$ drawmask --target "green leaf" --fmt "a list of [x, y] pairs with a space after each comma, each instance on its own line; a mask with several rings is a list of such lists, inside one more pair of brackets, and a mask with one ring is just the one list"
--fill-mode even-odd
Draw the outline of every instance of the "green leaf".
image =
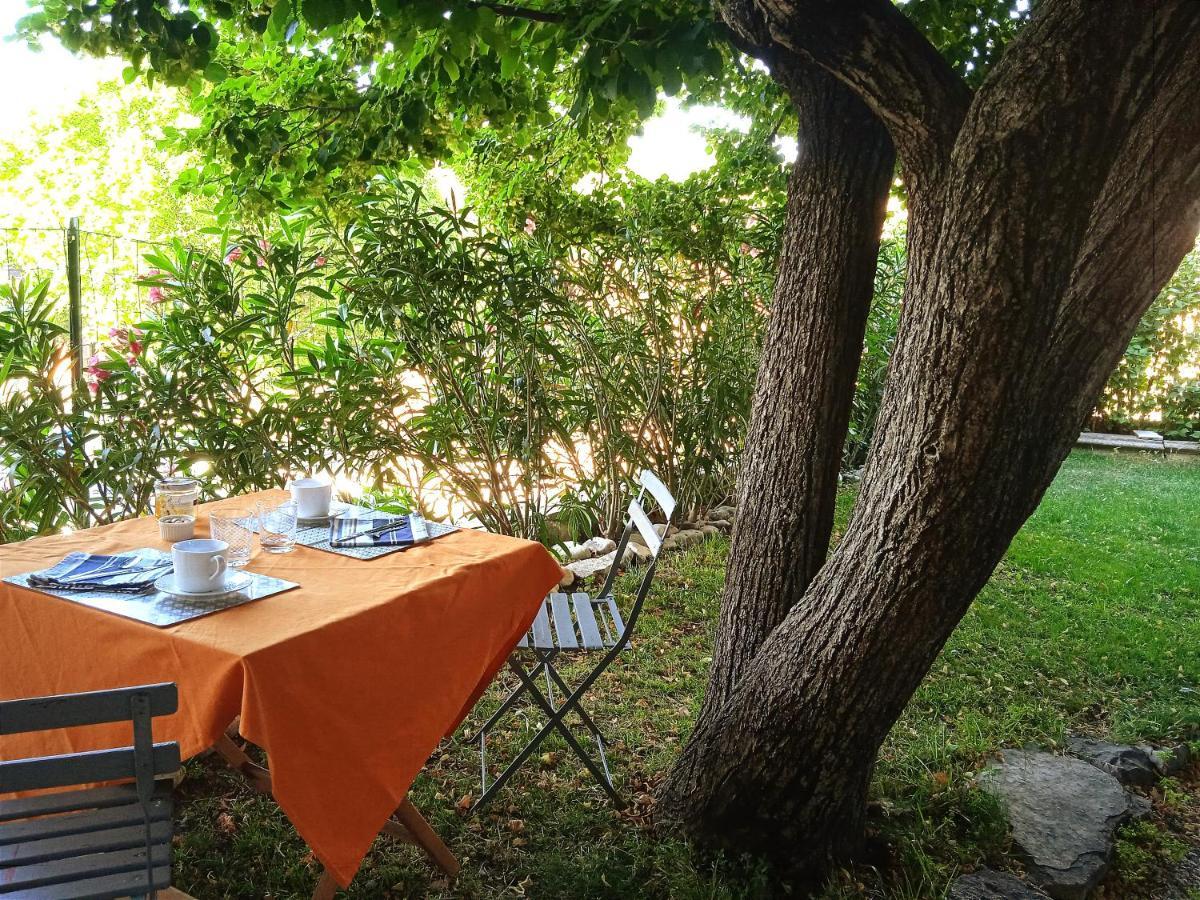
[[127, 66], [122, 71], [122, 79], [125, 84], [131, 84], [138, 76], [138, 69], [132, 66]]
[[519, 56], [516, 50], [510, 47], [501, 55], [500, 64], [500, 72], [502, 77], [506, 79], [510, 78], [514, 75], [518, 68], [519, 62]]
[[452, 82], [457, 82], [460, 77], [460, 69], [457, 63], [449, 56], [443, 56], [441, 62], [444, 70]]
[[310, 26], [318, 32], [349, 18], [347, 5], [343, 0], [301, 0], [301, 13]]
[[288, 26], [293, 17], [293, 12], [291, 0], [276, 0], [269, 17], [265, 34], [266, 39], [270, 41], [284, 41]]

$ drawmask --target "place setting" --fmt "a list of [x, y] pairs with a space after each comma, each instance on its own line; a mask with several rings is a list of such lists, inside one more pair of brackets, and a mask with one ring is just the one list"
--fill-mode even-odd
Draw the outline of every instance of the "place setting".
[[300, 586], [293, 582], [244, 570], [230, 562], [230, 544], [221, 540], [191, 538], [174, 544], [169, 553], [148, 547], [115, 554], [95, 554], [76, 550], [49, 569], [8, 577], [3, 580], [62, 599], [160, 627], [167, 627], [288, 591]]
[[288, 486], [292, 499], [276, 504], [262, 502], [258, 503], [257, 526], [261, 547], [268, 552], [279, 553], [288, 552], [298, 545], [360, 559], [372, 559], [409, 549], [458, 530], [457, 526], [427, 520], [418, 513], [395, 514], [366, 506], [335, 500], [332, 482], [321, 478], [306, 477], [291, 481]]

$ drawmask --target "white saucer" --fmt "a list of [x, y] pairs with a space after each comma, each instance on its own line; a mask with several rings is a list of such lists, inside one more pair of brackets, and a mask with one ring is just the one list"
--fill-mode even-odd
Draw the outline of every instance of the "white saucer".
[[344, 514], [351, 509], [351, 505], [346, 503], [336, 502], [332, 502], [328, 513], [322, 516], [315, 516], [309, 517], [297, 515], [297, 523], [316, 524], [325, 523]]
[[219, 589], [201, 592], [184, 591], [177, 586], [174, 573], [169, 573], [158, 578], [154, 583], [154, 587], [158, 590], [175, 596], [193, 599], [203, 599], [221, 597], [240, 590], [251, 584], [252, 579], [249, 573], [229, 571], [223, 585]]

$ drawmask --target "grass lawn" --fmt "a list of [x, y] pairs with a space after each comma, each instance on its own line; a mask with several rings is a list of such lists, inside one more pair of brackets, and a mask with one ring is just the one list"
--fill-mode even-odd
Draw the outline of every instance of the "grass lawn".
[[[1032, 742], [1056, 747], [1068, 729], [1133, 738], [1200, 738], [1200, 462], [1076, 452], [949, 643], [884, 747], [877, 769], [871, 820], [877, 849], [870, 862], [832, 877], [825, 897], [939, 898], [956, 873], [984, 862], [1003, 864], [1006, 828], [996, 805], [970, 785], [972, 777], [996, 748]], [[449, 740], [437, 751], [413, 788], [414, 798], [464, 864], [458, 881], [447, 886], [412, 848], [379, 839], [348, 895], [354, 897], [770, 897], [789, 892], [750, 861], [698, 859], [676, 838], [649, 830], [653, 788], [676, 754], [702, 698], [728, 543], [714, 539], [699, 547], [665, 559], [632, 648], [598, 684], [589, 708], [615, 744], [611, 756], [619, 786], [635, 803], [618, 815], [559, 743], [547, 742], [545, 756], [530, 762], [484, 814], [467, 819], [456, 803], [479, 790], [477, 748]], [[176, 851], [178, 885], [199, 898], [306, 897], [319, 868], [273, 803], [257, 797], [212, 759], [189, 762], [179, 793], [181, 826]], [[1110, 897], [1156, 897], [1156, 872], [1200, 840], [1200, 792], [1194, 767], [1188, 778], [1155, 791], [1155, 818], [1127, 834], [1118, 847], [1117, 873], [1107, 887]], [[490, 744], [489, 761], [516, 746], [538, 717], [522, 713]], [[501, 695], [496, 686], [477, 712], [485, 715]], [[846, 492], [839, 517], [844, 522], [854, 497]]]

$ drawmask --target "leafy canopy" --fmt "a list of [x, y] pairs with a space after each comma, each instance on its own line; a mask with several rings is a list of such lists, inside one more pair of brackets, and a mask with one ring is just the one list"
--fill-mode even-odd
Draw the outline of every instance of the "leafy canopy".
[[[504, 136], [512, 153], [533, 153], [531, 138], [558, 120], [569, 119], [588, 140], [588, 152], [598, 160], [652, 112], [661, 94], [720, 101], [750, 114], [778, 118], [782, 99], [765, 72], [736, 49], [711, 0], [515, 0], [262, 0], [250, 3], [216, 0], [31, 0], [32, 13], [22, 21], [19, 31], [34, 43], [48, 33], [74, 51], [127, 57], [126, 81], [144, 76], [191, 89], [201, 121], [197, 129], [172, 135], [182, 146], [200, 147], [208, 163], [191, 174], [191, 184], [267, 201], [294, 196], [335, 196], [375, 173], [408, 162], [426, 163], [464, 153], [482, 128]], [[1011, 37], [1028, 9], [1025, 0], [998, 0], [975, 5], [952, 0], [909, 0], [903, 7], [966, 78], [978, 79]]]

